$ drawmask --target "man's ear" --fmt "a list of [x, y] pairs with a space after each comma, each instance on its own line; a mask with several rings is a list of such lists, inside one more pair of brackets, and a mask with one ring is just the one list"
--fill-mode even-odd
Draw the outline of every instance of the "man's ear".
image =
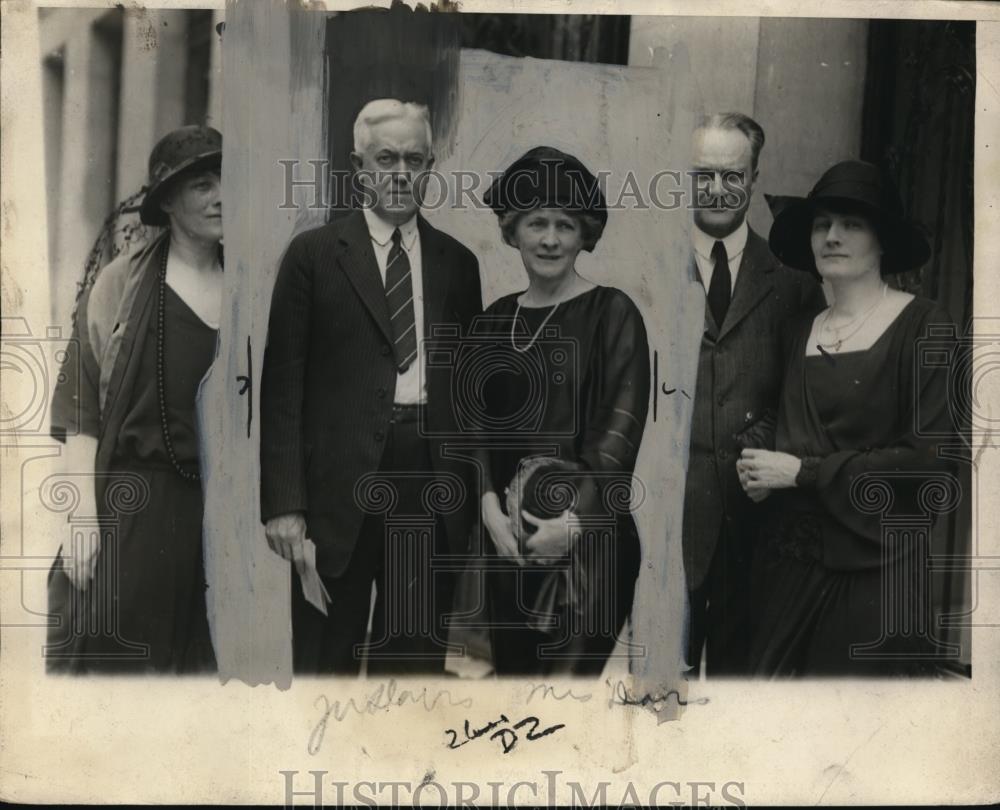
[[356, 171], [360, 171], [363, 165], [363, 158], [362, 154], [358, 152], [352, 151], [350, 154], [350, 161], [353, 167]]

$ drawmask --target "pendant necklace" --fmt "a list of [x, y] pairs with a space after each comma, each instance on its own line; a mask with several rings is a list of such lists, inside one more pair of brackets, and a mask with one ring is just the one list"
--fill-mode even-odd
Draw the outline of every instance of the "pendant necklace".
[[[860, 331], [867, 321], [884, 300], [889, 286], [883, 282], [882, 295], [863, 315], [856, 316], [846, 324], [839, 327], [828, 326], [832, 307], [827, 311], [819, 330], [819, 335], [828, 330], [838, 336], [834, 341], [825, 343], [818, 339], [817, 347], [822, 353], [824, 349], [831, 349], [838, 353], [842, 345]], [[856, 322], [860, 317], [860, 321], [855, 328], [845, 336], [839, 336], [843, 330]]]

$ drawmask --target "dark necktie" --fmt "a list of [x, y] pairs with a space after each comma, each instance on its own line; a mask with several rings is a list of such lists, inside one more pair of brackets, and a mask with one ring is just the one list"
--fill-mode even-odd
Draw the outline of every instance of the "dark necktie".
[[386, 269], [386, 298], [390, 316], [394, 341], [394, 355], [399, 372], [405, 372], [417, 354], [417, 339], [415, 327], [415, 316], [411, 270], [409, 259], [401, 244], [401, 234], [398, 228], [393, 231], [392, 242], [388, 257]]
[[721, 328], [729, 306], [731, 297], [731, 276], [726, 248], [722, 241], [715, 241], [711, 255], [714, 267], [707, 296], [709, 306], [717, 326]]

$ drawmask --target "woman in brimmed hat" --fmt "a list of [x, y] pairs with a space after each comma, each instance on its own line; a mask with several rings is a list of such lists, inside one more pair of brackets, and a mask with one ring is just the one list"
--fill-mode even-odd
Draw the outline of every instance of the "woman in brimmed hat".
[[154, 148], [149, 159], [149, 183], [139, 215], [143, 223], [165, 229], [140, 251], [119, 257], [102, 269], [78, 301], [73, 334], [79, 345], [79, 363], [67, 362], [53, 398], [51, 433], [67, 443], [65, 455], [74, 470], [95, 469], [93, 489], [82, 489], [79, 514], [102, 516], [100, 535], [57, 559], [49, 581], [52, 610], [67, 620], [51, 633], [46, 657], [53, 670], [137, 672], [198, 672], [215, 668], [207, 619], [201, 534], [203, 509], [195, 405], [197, 390], [215, 355], [221, 299], [221, 134], [209, 127], [187, 126], [170, 132]]
[[[586, 280], [575, 268], [580, 250], [594, 250], [608, 217], [597, 179], [574, 157], [550, 147], [536, 147], [517, 160], [490, 187], [484, 199], [498, 216], [502, 240], [520, 253], [529, 284], [525, 290], [496, 300], [485, 312], [495, 340], [483, 364], [481, 394], [486, 414], [486, 486], [482, 501], [483, 520], [496, 554], [512, 563], [508, 569], [491, 571], [489, 586], [494, 662], [497, 674], [599, 674], [630, 612], [640, 556], [636, 524], [628, 507], [631, 479], [645, 424], [649, 391], [649, 359], [646, 332], [641, 314], [625, 292]], [[584, 528], [584, 537], [574, 536], [574, 528]]]
[[[756, 619], [751, 661], [758, 676], [921, 674], [929, 668], [919, 657], [930, 642], [915, 632], [892, 636], [886, 612], [905, 604], [907, 615], [894, 618], [909, 627], [931, 626], [926, 594], [920, 594], [920, 552], [913, 538], [899, 542], [883, 539], [882, 514], [871, 506], [871, 498], [888, 486], [899, 514], [916, 505], [918, 487], [949, 468], [937, 455], [934, 437], [953, 431], [948, 411], [948, 368], [916, 368], [917, 341], [935, 324], [950, 324], [950, 319], [932, 303], [889, 287], [887, 276], [919, 268], [931, 254], [922, 231], [903, 218], [895, 189], [872, 164], [850, 161], [829, 168], [806, 198], [794, 198], [777, 214], [769, 237], [772, 250], [786, 265], [821, 276], [834, 303], [815, 317], [802, 318], [789, 324], [785, 374], [773, 450], [745, 449], [737, 465], [742, 485], [754, 500], [767, 499], [768, 515], [755, 559]], [[899, 593], [882, 593], [889, 570]]]

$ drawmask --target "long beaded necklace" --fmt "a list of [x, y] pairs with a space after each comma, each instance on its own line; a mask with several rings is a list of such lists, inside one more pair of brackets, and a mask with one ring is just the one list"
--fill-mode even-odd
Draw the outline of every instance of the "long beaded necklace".
[[[837, 336], [835, 340], [825, 344], [817, 338], [817, 347], [821, 349], [831, 349], [838, 353], [842, 345], [853, 336], [857, 334], [871, 316], [884, 300], [889, 286], [883, 282], [882, 295], [862, 316], [857, 316], [846, 324], [839, 327], [827, 326], [833, 308], [828, 309], [819, 330], [819, 335], [828, 330]], [[856, 327], [846, 336], [841, 337], [840, 333], [856, 322], [861, 318]]]
[[165, 301], [167, 264], [169, 252], [169, 244], [163, 249], [159, 276], [157, 310], [157, 346], [156, 365], [158, 401], [162, 436], [168, 457], [175, 471], [184, 479], [188, 481], [200, 481], [199, 472], [186, 470], [178, 461], [170, 434], [166, 406], [164, 349], [165, 339]]
[[556, 303], [535, 332], [528, 344], [522, 348], [517, 345], [515, 339], [515, 326], [520, 314], [521, 306], [519, 301], [516, 306], [515, 316], [511, 324], [511, 328], [510, 337], [512, 348], [519, 353], [525, 353], [534, 345], [545, 326], [555, 313], [561, 301]]

